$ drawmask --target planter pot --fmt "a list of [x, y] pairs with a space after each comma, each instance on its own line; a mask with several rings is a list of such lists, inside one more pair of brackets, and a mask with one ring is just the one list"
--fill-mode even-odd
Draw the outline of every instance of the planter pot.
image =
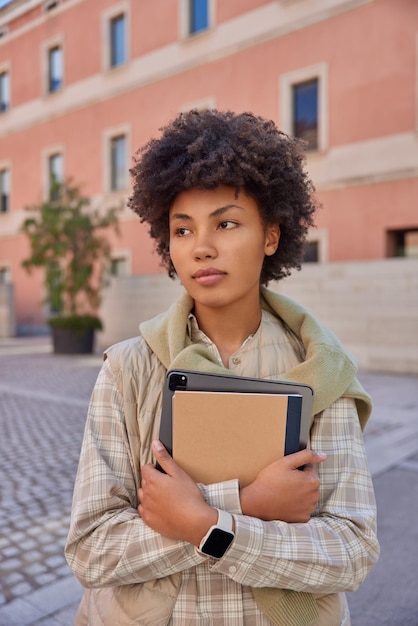
[[94, 328], [81, 331], [64, 328], [52, 327], [52, 334], [54, 354], [91, 354], [93, 351], [95, 332]]

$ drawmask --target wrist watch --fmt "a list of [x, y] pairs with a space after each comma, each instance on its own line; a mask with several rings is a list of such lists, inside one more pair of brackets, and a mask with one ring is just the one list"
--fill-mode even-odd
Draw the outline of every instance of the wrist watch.
[[217, 524], [211, 527], [200, 543], [198, 550], [202, 553], [217, 559], [222, 558], [234, 539], [233, 524], [233, 518], [231, 514], [223, 510], [217, 509], [218, 513], [218, 517]]

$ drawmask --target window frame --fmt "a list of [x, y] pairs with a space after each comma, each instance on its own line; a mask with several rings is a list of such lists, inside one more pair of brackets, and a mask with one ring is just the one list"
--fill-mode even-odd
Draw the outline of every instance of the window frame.
[[12, 278], [12, 263], [3, 261], [1, 261], [0, 264], [0, 285], [5, 285], [10, 284], [13, 282]]
[[328, 148], [328, 129], [329, 125], [328, 104], [328, 65], [326, 62], [303, 68], [281, 75], [279, 80], [280, 100], [280, 112], [279, 116], [281, 129], [293, 137], [294, 119], [293, 100], [294, 90], [294, 86], [302, 84], [310, 81], [316, 79], [318, 80], [318, 129], [317, 133], [318, 145], [316, 149], [308, 149], [310, 155], [325, 152]]
[[[11, 209], [11, 168], [9, 163], [0, 163], [0, 215], [6, 215], [10, 213]], [[7, 173], [7, 182], [6, 187], [8, 187], [5, 195], [3, 192], [3, 175]]]
[[[300, 138], [308, 143], [307, 150], [315, 152], [318, 151], [319, 141], [319, 127], [320, 123], [319, 116], [319, 78], [314, 78], [300, 83], [296, 83], [292, 85], [292, 136]], [[300, 108], [301, 102], [301, 94], [300, 90], [310, 86], [314, 87], [316, 99], [315, 104], [316, 109], [315, 116], [315, 144], [310, 143], [310, 139], [308, 135], [310, 129], [306, 129], [305, 136], [297, 132], [297, 124], [304, 118], [299, 118], [297, 114], [298, 105]]]
[[[54, 45], [48, 49], [48, 94], [56, 93], [62, 89], [63, 85], [63, 48], [59, 45]], [[57, 79], [54, 75], [54, 57], [56, 52], [59, 52], [60, 58], [59, 57], [60, 74]], [[55, 80], [57, 82], [55, 85]]]
[[[118, 69], [126, 67], [129, 62], [130, 56], [130, 15], [129, 4], [126, 2], [122, 2], [110, 8], [102, 13], [102, 66], [104, 72], [113, 72], [118, 70]], [[122, 15], [125, 21], [124, 30], [124, 62], [112, 66], [112, 43], [111, 28], [112, 22]]]
[[[64, 181], [64, 160], [62, 152], [54, 152], [48, 155], [48, 189], [49, 187], [48, 196], [49, 200], [55, 200], [59, 198], [51, 192], [52, 186], [55, 182], [61, 186]], [[61, 162], [60, 166], [61, 172], [60, 176], [56, 177], [56, 180], [52, 179], [56, 176], [52, 166], [54, 161], [52, 160], [59, 156]]]
[[[65, 54], [64, 39], [63, 35], [59, 35], [51, 39], [42, 43], [41, 49], [43, 76], [43, 84], [42, 86], [44, 97], [52, 97], [63, 92], [65, 84]], [[55, 89], [51, 89], [51, 52], [56, 49], [60, 49], [61, 53], [61, 76], [60, 85]]]
[[327, 263], [329, 259], [329, 234], [327, 229], [323, 228], [316, 228], [314, 229], [310, 229], [307, 234], [306, 241], [308, 243], [317, 243], [318, 261], [302, 261], [303, 265], [315, 265]]
[[207, 0], [207, 27], [196, 31], [191, 31], [190, 24], [191, 26], [191, 0], [180, 0], [179, 9], [179, 33], [180, 39], [185, 41], [194, 39], [204, 35], [211, 31], [215, 22], [215, 4], [214, 0]]
[[[110, 169], [109, 173], [110, 187], [110, 192], [118, 192], [123, 191], [127, 188], [125, 171], [127, 170], [127, 136], [123, 133], [111, 137], [109, 143], [109, 161]], [[120, 164], [120, 155], [122, 155], [122, 161]]]
[[393, 229], [386, 229], [386, 258], [403, 258], [408, 259], [412, 258], [414, 259], [418, 258], [418, 245], [412, 249], [417, 250], [416, 254], [408, 254], [407, 238], [408, 234], [414, 233], [418, 240], [418, 225], [408, 227]]
[[[4, 64], [0, 66], [0, 111], [0, 115], [7, 113], [11, 107], [11, 81], [10, 64]], [[3, 80], [1, 80], [3, 76], [7, 77], [7, 95], [8, 97], [5, 109], [3, 108], [3, 104], [2, 100], [3, 96]]]
[[[111, 18], [109, 21], [109, 66], [111, 69], [122, 66], [126, 63], [126, 17], [124, 13], [121, 13], [116, 16]], [[117, 41], [118, 36], [117, 25], [121, 22], [123, 30], [122, 33], [123, 39], [122, 43]], [[120, 45], [122, 47], [121, 51], [119, 49]], [[119, 60], [119, 55], [121, 53], [121, 57]]]
[[[132, 274], [132, 249], [112, 249], [110, 258], [109, 262], [111, 266], [109, 268], [111, 276], [115, 278], [119, 278], [133, 275]], [[123, 261], [125, 265], [125, 270], [123, 273], [113, 272], [112, 269], [114, 261]]]
[[61, 0], [45, 0], [43, 6], [43, 11], [44, 13], [48, 13], [58, 8], [61, 3]]
[[[129, 164], [129, 159], [131, 152], [131, 128], [129, 124], [125, 124], [114, 128], [105, 130], [103, 134], [103, 156], [104, 186], [105, 193], [116, 194], [126, 194], [129, 188], [129, 178], [128, 174]], [[125, 160], [123, 184], [121, 188], [113, 188], [112, 183], [113, 181], [112, 142], [122, 136], [125, 138], [124, 155]]]
[[58, 182], [65, 183], [65, 153], [63, 145], [57, 145], [49, 147], [43, 151], [42, 158], [43, 166], [42, 164], [43, 178], [43, 197], [45, 201], [51, 200], [51, 182], [51, 159], [56, 156], [60, 154], [62, 161], [62, 179]]

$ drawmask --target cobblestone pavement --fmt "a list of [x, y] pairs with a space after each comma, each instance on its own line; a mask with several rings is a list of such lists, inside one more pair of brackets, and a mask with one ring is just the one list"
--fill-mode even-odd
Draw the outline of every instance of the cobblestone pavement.
[[[73, 486], [89, 397], [101, 363], [101, 355], [68, 357], [53, 355], [47, 339], [0, 340], [0, 466], [2, 479], [0, 485], [0, 626], [71, 626], [82, 590], [65, 563], [63, 549], [68, 528]], [[418, 448], [418, 378], [364, 373], [359, 377], [376, 401], [373, 418], [367, 428], [365, 437], [372, 474], [377, 476], [412, 456]]]
[[[0, 485], [0, 622], [2, 607], [7, 605], [12, 614], [15, 607], [18, 614], [21, 599], [35, 594], [46, 587], [68, 580], [70, 573], [63, 554], [64, 543], [68, 530], [72, 491], [89, 397], [101, 363], [101, 358], [97, 356], [70, 357], [51, 355], [48, 343], [40, 341], [18, 346], [19, 350], [9, 345], [0, 345], [0, 467], [2, 479]], [[15, 622], [4, 621], [5, 626]]]

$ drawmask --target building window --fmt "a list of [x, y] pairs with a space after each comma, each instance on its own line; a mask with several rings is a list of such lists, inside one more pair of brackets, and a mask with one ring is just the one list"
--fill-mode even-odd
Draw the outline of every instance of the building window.
[[49, 198], [52, 200], [56, 200], [59, 195], [59, 187], [63, 180], [63, 155], [60, 153], [56, 153], [48, 155], [48, 186]]
[[303, 263], [319, 263], [319, 241], [309, 241], [305, 243], [304, 250]]
[[0, 213], [8, 213], [10, 206], [10, 173], [8, 169], [2, 169], [0, 172]]
[[44, 8], [44, 12], [48, 12], [51, 11], [59, 6], [60, 2], [60, 0], [48, 0], [44, 3], [43, 10]]
[[318, 264], [327, 263], [329, 256], [328, 251], [329, 247], [328, 242], [328, 232], [326, 229], [318, 228], [314, 228], [308, 232], [303, 251], [303, 263]]
[[297, 137], [306, 141], [308, 145], [308, 150], [317, 150], [319, 145], [318, 134], [318, 86], [319, 81], [316, 77], [315, 79], [293, 85], [293, 110], [292, 114], [293, 120], [293, 136]]
[[122, 135], [115, 136], [110, 139], [110, 187], [111, 191], [121, 191], [126, 189], [127, 185], [127, 138], [125, 134], [120, 134]]
[[307, 149], [311, 151], [324, 151], [328, 146], [328, 108], [327, 104], [328, 80], [328, 67], [326, 63], [300, 69], [280, 76], [280, 125], [282, 130], [288, 134], [302, 139], [307, 142]]
[[418, 227], [403, 229], [388, 231], [387, 236], [387, 257], [395, 257], [418, 258]]
[[48, 89], [49, 93], [53, 93], [58, 91], [61, 89], [63, 80], [63, 57], [62, 50], [61, 46], [56, 45], [48, 50]]
[[209, 25], [208, 0], [189, 0], [189, 34], [194, 34], [204, 30], [208, 29]]
[[109, 24], [110, 57], [109, 62], [111, 67], [116, 67], [122, 65], [126, 62], [126, 19], [124, 14], [120, 14], [110, 19]]
[[0, 269], [0, 284], [7, 284], [11, 283], [11, 272], [10, 268], [5, 266], [1, 266]]
[[112, 276], [127, 276], [129, 272], [128, 271], [128, 259], [125, 257], [113, 257], [111, 260], [110, 272]]
[[8, 110], [10, 105], [10, 77], [8, 72], [4, 71], [0, 73], [0, 113], [4, 112]]

